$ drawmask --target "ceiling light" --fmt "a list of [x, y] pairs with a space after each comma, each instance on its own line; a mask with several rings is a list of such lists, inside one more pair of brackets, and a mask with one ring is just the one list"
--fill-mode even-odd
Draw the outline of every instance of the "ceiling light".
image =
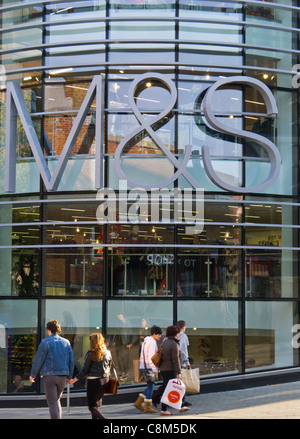
[[49, 71], [49, 74], [52, 75], [56, 75], [62, 73], [73, 71], [73, 68], [63, 68], [65, 69], [55, 70]]

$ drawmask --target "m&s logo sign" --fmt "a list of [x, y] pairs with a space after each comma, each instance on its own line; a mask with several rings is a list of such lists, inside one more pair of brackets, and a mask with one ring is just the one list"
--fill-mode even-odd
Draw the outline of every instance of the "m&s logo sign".
[[[94, 99], [96, 100], [95, 118], [96, 122], [95, 143], [95, 189], [103, 188], [103, 81], [100, 75], [94, 77], [76, 117], [69, 135], [57, 162], [53, 173], [51, 174], [23, 96], [20, 86], [16, 83], [8, 82], [6, 99], [5, 184], [5, 192], [15, 192], [16, 176], [16, 162], [17, 116], [19, 116], [43, 182], [47, 191], [56, 191], [60, 182], [78, 135]], [[129, 103], [138, 122], [137, 126], [131, 133], [124, 137], [117, 147], [114, 156], [114, 164], [117, 175], [131, 187], [137, 186], [135, 182], [127, 176], [122, 166], [121, 158], [125, 147], [132, 146], [137, 139], [149, 136], [174, 167], [174, 173], [162, 182], [150, 186], [137, 185], [146, 190], [155, 189], [161, 189], [171, 184], [182, 175], [192, 187], [199, 190], [199, 183], [188, 171], [187, 165], [191, 155], [192, 145], [186, 145], [183, 161], [179, 161], [176, 157], [164, 144], [156, 132], [157, 128], [163, 125], [163, 120], [172, 118], [172, 112], [177, 99], [177, 92], [174, 82], [164, 75], [157, 73], [147, 73], [137, 77], [131, 84], [129, 90]], [[239, 193], [248, 193], [261, 191], [272, 185], [279, 175], [281, 162], [279, 151], [275, 144], [265, 137], [249, 131], [228, 127], [213, 113], [214, 93], [224, 85], [237, 84], [247, 85], [256, 89], [261, 95], [265, 103], [268, 116], [275, 116], [278, 112], [274, 96], [265, 84], [254, 78], [243, 76], [232, 76], [215, 82], [206, 92], [203, 101], [204, 122], [211, 128], [222, 134], [227, 134], [256, 142], [266, 151], [270, 164], [270, 170], [266, 180], [254, 187], [246, 187], [234, 186], [223, 180], [214, 169], [208, 145], [202, 145], [202, 155], [204, 167], [208, 178], [215, 184], [222, 189]], [[151, 123], [141, 113], [134, 101], [145, 87], [148, 81], [155, 81], [156, 85], [160, 86], [169, 91], [169, 103], [163, 111], [151, 119]]]

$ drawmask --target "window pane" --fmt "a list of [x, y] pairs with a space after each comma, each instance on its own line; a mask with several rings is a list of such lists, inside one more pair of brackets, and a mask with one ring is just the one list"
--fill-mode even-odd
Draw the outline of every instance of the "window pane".
[[[0, 302], [0, 393], [19, 393], [36, 391], [36, 384], [31, 384], [29, 378], [32, 364], [37, 344], [37, 311], [38, 309], [36, 300], [6, 300]], [[18, 390], [13, 382], [14, 382], [22, 383]]]
[[[38, 250], [32, 249], [10, 249], [12, 248], [4, 249], [0, 248], [0, 273], [1, 277], [0, 290], [0, 296], [37, 297], [39, 290], [39, 263]], [[2, 232], [8, 228], [0, 228], [0, 238]]]
[[109, 261], [109, 270], [108, 277], [109, 281], [108, 288], [108, 294], [111, 296], [140, 296], [144, 297], [151, 296], [174, 296], [174, 291], [173, 286], [174, 258], [173, 249], [158, 249], [145, 247], [128, 249], [120, 247], [115, 252], [111, 251], [108, 256]]
[[[290, 250], [276, 250], [275, 246], [273, 250], [259, 250], [247, 251], [246, 258], [246, 295], [249, 297], [265, 297], [270, 298], [299, 297], [298, 286], [298, 257], [297, 253]], [[274, 238], [280, 236], [275, 233]]]
[[61, 248], [59, 249], [50, 249], [45, 251], [44, 263], [45, 265], [45, 281], [43, 294], [50, 295], [97, 296], [102, 296], [104, 289], [104, 271], [103, 252], [99, 253], [99, 248], [95, 249], [89, 248]]
[[241, 295], [241, 256], [238, 250], [222, 249], [214, 249], [209, 252], [206, 250], [194, 250], [182, 249], [178, 252], [177, 263], [178, 282], [177, 287], [177, 295], [182, 296], [209, 297], [236, 297]]
[[189, 339], [189, 347], [188, 351], [191, 362], [193, 368], [199, 367], [201, 377], [212, 374], [223, 374], [237, 372], [238, 366], [238, 348], [239, 344], [238, 323], [238, 303], [231, 301], [202, 301], [198, 302], [184, 301], [178, 302], [178, 320], [185, 320], [187, 326], [186, 333]]
[[293, 329], [293, 325], [298, 322], [294, 321], [296, 314], [296, 305], [291, 302], [263, 302], [246, 302], [246, 350], [245, 354], [246, 370], [251, 371], [273, 368], [288, 367], [294, 365], [294, 358], [295, 350], [292, 345]]
[[107, 306], [107, 336], [114, 361], [118, 369], [121, 385], [132, 384], [138, 382], [138, 364], [141, 341], [145, 335], [150, 335], [150, 328], [154, 325], [160, 326], [164, 332], [167, 327], [173, 324], [173, 303], [170, 301], [154, 300], [130, 300], [116, 301], [109, 300]]
[[[86, 352], [90, 349], [89, 335], [94, 332], [98, 332], [102, 333], [102, 301], [98, 300], [47, 300], [43, 305], [42, 315], [44, 324], [42, 326], [45, 332], [41, 336], [46, 338], [46, 323], [50, 320], [55, 319], [60, 322], [62, 329], [61, 335], [69, 340], [73, 350], [75, 362], [74, 377], [80, 371], [83, 365]], [[85, 380], [80, 380], [71, 387], [75, 390], [78, 389], [84, 390]]]

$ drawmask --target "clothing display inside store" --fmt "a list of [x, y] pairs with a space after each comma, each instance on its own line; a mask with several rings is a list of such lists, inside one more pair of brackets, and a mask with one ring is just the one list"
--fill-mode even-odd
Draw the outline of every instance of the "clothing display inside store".
[[172, 283], [173, 265], [168, 263], [164, 263], [164, 255], [160, 255], [159, 262], [157, 263], [151, 263], [151, 257], [146, 254], [142, 254], [129, 255], [112, 255], [113, 262], [112, 263], [111, 291], [112, 295], [173, 295], [172, 288]]

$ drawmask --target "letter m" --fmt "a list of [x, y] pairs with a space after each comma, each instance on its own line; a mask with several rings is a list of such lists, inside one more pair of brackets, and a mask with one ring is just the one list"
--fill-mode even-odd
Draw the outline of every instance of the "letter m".
[[102, 158], [103, 154], [103, 92], [102, 77], [97, 74], [93, 79], [81, 106], [79, 110], [62, 151], [59, 157], [52, 175], [49, 169], [28, 110], [19, 84], [12, 82], [7, 82], [6, 113], [6, 128], [5, 151], [5, 192], [15, 192], [16, 182], [16, 155], [17, 133], [17, 115], [19, 115], [22, 124], [35, 160], [47, 191], [56, 191], [79, 133], [93, 101], [96, 97], [96, 113], [95, 117], [96, 121], [95, 140], [95, 188], [98, 189], [102, 187], [101, 181], [103, 177], [103, 162]]

